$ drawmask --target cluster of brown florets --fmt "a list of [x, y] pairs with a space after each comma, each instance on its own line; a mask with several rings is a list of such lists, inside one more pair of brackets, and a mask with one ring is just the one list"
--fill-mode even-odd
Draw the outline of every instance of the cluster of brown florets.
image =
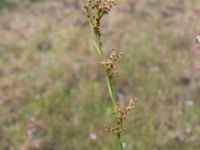
[[115, 70], [116, 66], [117, 65], [115, 65], [118, 60], [121, 56], [121, 53], [119, 52], [115, 49], [114, 48], [106, 60], [103, 62], [101, 63], [103, 64], [105, 69], [107, 73], [110, 77], [114, 77], [112, 76], [117, 73]]
[[86, 4], [84, 6], [85, 11], [86, 9], [87, 16], [89, 20], [93, 27], [93, 29], [95, 33], [98, 38], [101, 36], [100, 25], [101, 25], [101, 21], [102, 17], [106, 14], [108, 14], [115, 4], [115, 0], [88, 0]]
[[124, 109], [120, 108], [120, 106], [121, 105], [117, 104], [116, 112], [113, 113], [116, 118], [117, 118], [117, 122], [116, 127], [112, 128], [112, 127], [105, 126], [106, 130], [109, 132], [120, 135], [121, 133], [125, 131], [125, 129], [123, 127], [124, 121], [127, 117], [128, 113], [132, 112], [133, 108], [134, 110], [135, 104], [137, 100], [135, 97], [133, 100], [132, 98], [129, 102], [128, 106], [125, 108]]

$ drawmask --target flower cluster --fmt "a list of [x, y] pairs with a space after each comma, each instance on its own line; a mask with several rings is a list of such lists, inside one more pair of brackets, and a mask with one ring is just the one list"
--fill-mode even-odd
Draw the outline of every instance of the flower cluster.
[[101, 21], [102, 17], [106, 14], [108, 14], [115, 4], [115, 0], [88, 0], [88, 1], [84, 6], [85, 11], [86, 9], [87, 16], [89, 20], [93, 27], [93, 29], [95, 33], [98, 38], [101, 36], [100, 25], [101, 27]]
[[103, 62], [101, 63], [103, 64], [107, 74], [111, 77], [113, 77], [114, 74], [116, 74], [115, 67], [116, 69], [116, 65], [115, 65], [118, 60], [121, 56], [121, 53], [119, 52], [115, 49], [114, 48], [106, 60]]
[[135, 97], [133, 100], [132, 98], [129, 102], [128, 106], [123, 109], [119, 107], [121, 106], [118, 103], [117, 106], [117, 111], [113, 113], [116, 118], [117, 118], [116, 127], [112, 128], [112, 127], [105, 126], [106, 130], [109, 132], [111, 132], [115, 134], [119, 135], [126, 130], [123, 127], [124, 121], [126, 118], [128, 114], [129, 113], [134, 109], [135, 105], [135, 104], [137, 100]]

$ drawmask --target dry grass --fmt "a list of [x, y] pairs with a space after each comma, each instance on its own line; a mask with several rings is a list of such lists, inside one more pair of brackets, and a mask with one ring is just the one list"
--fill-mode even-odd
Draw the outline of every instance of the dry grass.
[[[109, 96], [106, 92], [101, 66], [96, 61], [97, 57], [95, 53], [88, 52], [94, 48], [87, 42], [90, 38], [88, 25], [81, 9], [82, 1], [64, 0], [57, 1], [21, 4], [0, 16], [0, 81], [0, 150], [13, 149], [29, 150], [33, 149], [44, 150], [72, 150], [115, 149], [113, 137], [103, 132], [104, 123], [109, 121], [111, 110], [106, 106], [110, 105]], [[194, 46], [194, 38], [199, 32], [200, 4], [198, 0], [189, 1], [179, 0], [154, 0], [150, 2], [145, 0], [138, 1], [128, 0], [122, 2], [104, 21], [105, 49], [111, 49], [111, 44], [115, 43], [118, 49], [124, 50], [123, 58], [120, 63], [117, 90], [122, 106], [131, 95], [137, 96], [140, 100], [135, 111], [128, 120], [126, 142], [126, 149], [151, 150], [171, 149], [176, 150], [194, 150], [199, 149], [200, 131], [199, 106], [200, 74], [199, 47]]]

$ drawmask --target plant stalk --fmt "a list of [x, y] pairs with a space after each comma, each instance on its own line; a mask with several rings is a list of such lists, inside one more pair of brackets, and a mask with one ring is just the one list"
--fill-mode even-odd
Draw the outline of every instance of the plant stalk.
[[[116, 94], [113, 81], [113, 77], [107, 73], [105, 68], [104, 67], [106, 74], [106, 79], [107, 85], [109, 92], [112, 102], [112, 108], [114, 113], [118, 113], [117, 112], [116, 107], [117, 109], [117, 103]], [[95, 38], [95, 39], [94, 43], [93, 43], [99, 54], [103, 62], [104, 60], [105, 62], [105, 57], [104, 59], [103, 54], [101, 44], [100, 38], [93, 32], [94, 34]], [[124, 150], [123, 146], [123, 142], [122, 135], [121, 133], [118, 133], [117, 136], [120, 146], [120, 150]], [[93, 27], [91, 21], [89, 21], [91, 26], [92, 30], [93, 31]], [[116, 122], [117, 124], [117, 117], [115, 117]], [[115, 114], [117, 115], [119, 114]]]
[[120, 146], [120, 150], [124, 150], [123, 145], [122, 135], [120, 134], [118, 134], [118, 137]]

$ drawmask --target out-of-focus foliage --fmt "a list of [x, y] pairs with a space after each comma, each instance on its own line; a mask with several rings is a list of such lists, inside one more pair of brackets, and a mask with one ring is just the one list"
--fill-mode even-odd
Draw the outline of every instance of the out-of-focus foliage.
[[23, 0], [1, 0], [0, 3], [0, 9], [2, 9], [6, 7], [10, 7], [17, 4], [18, 3], [22, 1]]
[[[3, 9], [10, 10], [0, 14], [0, 150], [103, 150], [116, 150], [114, 137], [104, 131], [104, 125], [110, 122], [112, 111], [106, 106], [111, 105], [105, 83], [104, 74], [97, 60], [98, 58], [90, 41], [91, 37], [88, 23], [82, 8], [83, 0], [48, 0], [37, 3], [29, 0], [14, 1], [0, 0]], [[104, 51], [107, 52], [114, 47], [124, 52], [117, 69], [118, 70], [116, 90], [120, 104], [126, 106], [131, 95], [140, 99], [134, 110], [127, 119], [127, 132], [125, 138], [126, 150], [199, 150], [200, 146], [200, 77], [200, 46], [194, 44], [195, 37], [199, 34], [200, 0], [120, 0], [118, 6], [114, 8], [112, 13], [104, 19], [102, 24], [104, 35]]]
[[3, 10], [13, 7], [17, 5], [20, 5], [20, 3], [26, 2], [30, 1], [28, 2], [34, 2], [45, 1], [43, 0], [0, 0], [0, 12]]

